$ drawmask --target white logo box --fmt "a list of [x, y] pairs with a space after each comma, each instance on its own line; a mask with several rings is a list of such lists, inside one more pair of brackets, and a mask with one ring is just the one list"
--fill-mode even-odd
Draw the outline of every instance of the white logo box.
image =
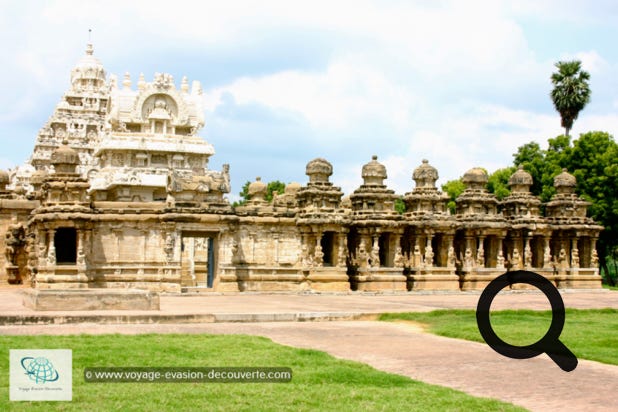
[[10, 389], [9, 396], [11, 401], [72, 401], [72, 350], [68, 349], [10, 349], [9, 354], [10, 367], [9, 382]]

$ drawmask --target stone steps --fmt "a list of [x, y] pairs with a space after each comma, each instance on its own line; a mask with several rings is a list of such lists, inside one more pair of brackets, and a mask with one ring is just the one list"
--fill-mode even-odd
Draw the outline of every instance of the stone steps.
[[231, 313], [209, 314], [161, 314], [157, 313], [135, 314], [55, 314], [51, 313], [28, 315], [0, 315], [0, 326], [19, 325], [50, 325], [95, 323], [98, 324], [189, 324], [212, 323], [244, 323], [277, 322], [345, 321], [358, 320], [375, 320], [379, 314], [374, 313], [354, 312], [288, 312], [286, 313]]

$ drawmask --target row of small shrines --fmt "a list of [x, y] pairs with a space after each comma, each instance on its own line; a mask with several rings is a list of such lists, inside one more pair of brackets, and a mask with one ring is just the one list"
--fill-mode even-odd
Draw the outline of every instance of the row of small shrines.
[[258, 180], [249, 186], [249, 203], [236, 208], [222, 208], [223, 200], [200, 196], [205, 202], [192, 205], [181, 183], [175, 190], [183, 195], [183, 203], [176, 202], [175, 193], [169, 187], [167, 202], [99, 202], [88, 199], [89, 182], [76, 173], [77, 156], [65, 145], [51, 155], [55, 172], [44, 178], [37, 199], [23, 200], [6, 191], [7, 178], [0, 175], [2, 226], [5, 230], [5, 279], [11, 282], [30, 282], [36, 288], [132, 287], [175, 292], [185, 287], [203, 286], [211, 290], [230, 291], [318, 290], [323, 291], [382, 291], [479, 289], [506, 270], [527, 269], [541, 273], [561, 287], [600, 287], [595, 243], [601, 228], [585, 215], [588, 204], [575, 194], [576, 179], [565, 171], [555, 178], [556, 196], [545, 206], [546, 216], [540, 215], [540, 201], [529, 193], [533, 178], [521, 168], [508, 180], [513, 194], [500, 202], [486, 190], [487, 173], [475, 167], [462, 176], [466, 189], [457, 200], [457, 214], [450, 214], [446, 206], [449, 198], [436, 189], [437, 171], [425, 161], [412, 174], [417, 186], [403, 197], [407, 211], [402, 215], [396, 212], [393, 204], [399, 196], [385, 186], [386, 170], [375, 158], [361, 169], [364, 183], [347, 198], [329, 180], [333, 167], [321, 158], [307, 163], [308, 182], [304, 187], [293, 183], [271, 203], [265, 201], [266, 185]]

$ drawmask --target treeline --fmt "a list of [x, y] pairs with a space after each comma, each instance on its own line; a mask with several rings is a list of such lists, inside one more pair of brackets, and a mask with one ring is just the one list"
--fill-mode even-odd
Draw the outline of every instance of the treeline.
[[[519, 147], [515, 154], [512, 166], [496, 170], [489, 175], [488, 190], [500, 200], [509, 195], [508, 180], [520, 165], [531, 174], [534, 180], [531, 192], [547, 203], [555, 193], [553, 182], [554, 177], [566, 169], [577, 178], [576, 193], [591, 203], [587, 214], [606, 228], [601, 232], [597, 248], [601, 269], [607, 283], [616, 286], [618, 267], [618, 145], [611, 134], [595, 131], [582, 134], [572, 142], [569, 136], [563, 135], [548, 140], [548, 148], [543, 150], [537, 142], [531, 142]], [[454, 200], [465, 189], [461, 178], [449, 181], [442, 186], [442, 190], [449, 194], [451, 201], [448, 206], [454, 209]]]

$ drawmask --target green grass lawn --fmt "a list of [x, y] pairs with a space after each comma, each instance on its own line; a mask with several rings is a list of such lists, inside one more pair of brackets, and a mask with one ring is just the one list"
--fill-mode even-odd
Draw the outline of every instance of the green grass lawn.
[[[588, 310], [566, 309], [566, 322], [560, 339], [578, 358], [593, 360], [618, 365], [618, 309], [598, 309]], [[423, 313], [409, 313], [385, 314], [380, 317], [381, 320], [390, 321], [403, 320], [417, 322], [425, 325], [427, 331], [442, 336], [484, 342], [478, 330], [475, 310], [438, 310], [433, 312]], [[500, 338], [506, 342], [518, 346], [524, 346], [534, 343], [545, 334], [551, 323], [551, 311], [513, 310], [491, 311], [491, 320], [493, 329]]]
[[[222, 410], [237, 411], [283, 410], [292, 411], [322, 410], [343, 411], [386, 410], [451, 410], [500, 411], [523, 410], [512, 405], [489, 399], [476, 398], [457, 391], [412, 380], [401, 376], [385, 373], [360, 363], [338, 360], [323, 352], [295, 348], [279, 345], [265, 338], [235, 335], [151, 335], [1, 336], [3, 354], [0, 358], [0, 410], [60, 411], [157, 411], [161, 410], [182, 411]], [[64, 348], [73, 350], [73, 402], [9, 402], [8, 397], [8, 349]], [[158, 367], [171, 366], [192, 367], [273, 366], [290, 367], [294, 373], [291, 383], [85, 383], [83, 373], [84, 367], [109, 367], [113, 366], [147, 366]]]
[[611, 290], [618, 290], [618, 286], [612, 286], [607, 284], [603, 284], [602, 287]]

